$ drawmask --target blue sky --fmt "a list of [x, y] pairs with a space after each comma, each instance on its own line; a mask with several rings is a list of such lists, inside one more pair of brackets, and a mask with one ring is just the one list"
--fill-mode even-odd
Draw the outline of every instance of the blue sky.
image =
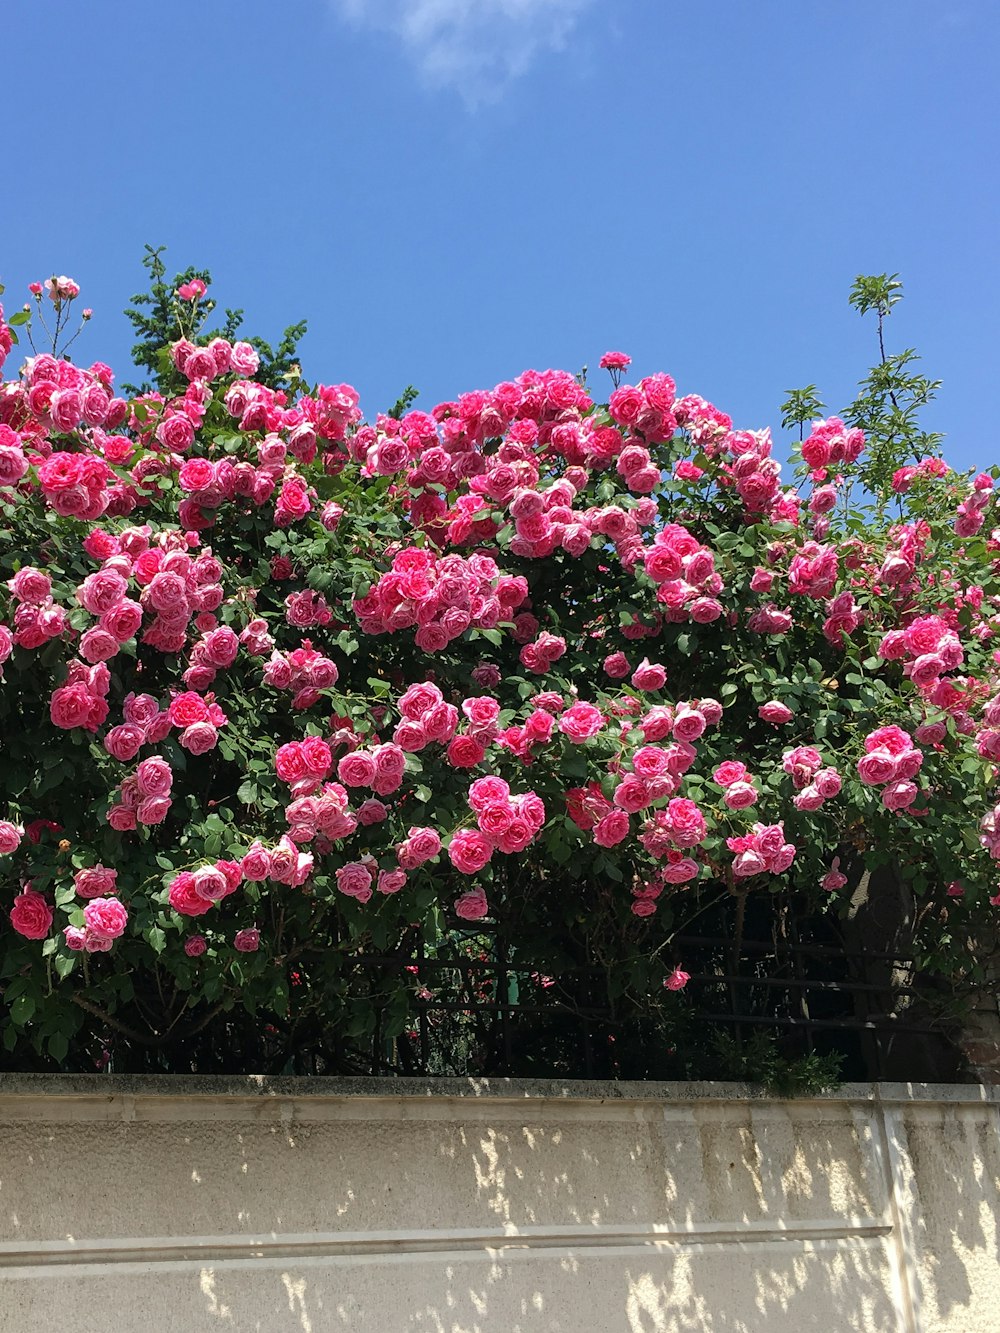
[[58, 271], [77, 278], [96, 314], [77, 355], [125, 365], [130, 333], [119, 311], [140, 284], [143, 242], [168, 245], [168, 262], [209, 266], [220, 303], [245, 306], [250, 330], [270, 337], [299, 316], [311, 322], [302, 357], [307, 378], [355, 383], [370, 414], [391, 404], [408, 381], [421, 388], [420, 407], [531, 368], [593, 366], [609, 346], [629, 351], [639, 374], [663, 368], [749, 426], [776, 425], [784, 389], [815, 380], [831, 410], [843, 406], [874, 353], [874, 331], [849, 310], [845, 297], [857, 272], [900, 271], [908, 294], [888, 324], [890, 347], [915, 346], [944, 387], [927, 423], [947, 433], [946, 454], [956, 467], [997, 461], [991, 392], [996, 379], [1000, 301], [997, 77], [1000, 72], [1000, 7], [995, 0], [623, 0], [272, 0], [175, 0], [169, 5], [7, 0], [0, 65], [7, 115], [0, 263], [9, 310], [31, 280]]

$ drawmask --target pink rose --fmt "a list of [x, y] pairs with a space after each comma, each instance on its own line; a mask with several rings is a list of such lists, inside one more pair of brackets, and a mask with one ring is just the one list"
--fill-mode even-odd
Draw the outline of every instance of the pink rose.
[[843, 887], [847, 884], [847, 876], [840, 871], [840, 857], [838, 856], [833, 859], [830, 870], [820, 879], [820, 887], [828, 891], [836, 891]]
[[148, 727], [159, 712], [159, 707], [155, 699], [147, 694], [138, 694], [131, 693], [126, 696], [123, 706], [123, 715], [126, 722], [144, 728]]
[[672, 991], [678, 991], [683, 989], [687, 984], [691, 976], [679, 967], [676, 967], [664, 981], [664, 987]]
[[165, 797], [170, 793], [173, 782], [173, 772], [168, 762], [160, 756], [152, 756], [140, 762], [136, 769], [135, 778], [139, 791], [144, 798]]
[[695, 846], [703, 840], [706, 834], [706, 824], [703, 814], [695, 802], [686, 798], [672, 798], [669, 803], [666, 810], [672, 837], [677, 846], [685, 848]]
[[779, 823], [770, 826], [755, 825], [755, 832], [758, 848], [765, 857], [771, 859], [779, 854], [785, 842], [783, 823]]
[[242, 953], [256, 952], [259, 948], [260, 940], [260, 931], [256, 928], [244, 928], [237, 932], [234, 938], [234, 946], [236, 950]]
[[500, 711], [499, 703], [493, 698], [485, 696], [467, 698], [462, 705], [462, 711], [474, 727], [481, 728], [488, 727], [496, 722]]
[[596, 735], [605, 725], [604, 715], [594, 705], [581, 701], [574, 704], [564, 712], [558, 723], [559, 729], [573, 741], [578, 743], [586, 741]]
[[121, 602], [125, 596], [128, 586], [127, 580], [119, 573], [112, 569], [103, 569], [87, 576], [77, 590], [77, 598], [86, 609], [92, 614], [100, 616], [111, 610]]
[[329, 745], [318, 737], [308, 736], [300, 744], [300, 754], [306, 774], [312, 777], [323, 778], [330, 773], [332, 766], [332, 755]]
[[667, 883], [676, 884], [686, 883], [698, 876], [699, 872], [698, 864], [691, 857], [683, 857], [678, 861], [668, 861], [661, 872], [663, 878]]
[[83, 910], [86, 927], [93, 935], [102, 940], [114, 940], [124, 933], [128, 919], [127, 910], [117, 897], [104, 898], [98, 897], [89, 901]]
[[630, 829], [629, 814], [619, 809], [613, 809], [606, 814], [594, 825], [593, 832], [594, 839], [597, 844], [604, 847], [611, 847], [620, 843], [628, 836]]
[[882, 797], [883, 805], [890, 810], [902, 810], [910, 807], [917, 798], [918, 790], [915, 784], [911, 781], [894, 781], [883, 790]]
[[406, 841], [408, 863], [405, 868], [413, 869], [439, 855], [442, 846], [440, 836], [434, 828], [428, 827], [410, 827]]
[[866, 754], [858, 761], [857, 770], [860, 780], [867, 785], [881, 785], [887, 783], [895, 777], [897, 765], [895, 756], [885, 747], [879, 747]]
[[216, 746], [218, 739], [218, 730], [209, 722], [196, 722], [185, 728], [178, 739], [181, 746], [186, 749], [193, 755], [200, 755], [208, 752]]
[[485, 747], [472, 736], [464, 735], [454, 737], [449, 744], [446, 754], [447, 761], [453, 768], [474, 768], [485, 758]]
[[620, 651], [605, 657], [603, 665], [605, 673], [612, 679], [622, 679], [629, 674], [630, 666], [624, 653]]
[[649, 789], [645, 781], [636, 774], [627, 774], [622, 779], [612, 797], [614, 805], [628, 813], [636, 813], [650, 803]]
[[52, 908], [41, 894], [31, 889], [25, 889], [15, 899], [9, 914], [9, 918], [14, 929], [25, 938], [36, 940], [44, 939], [48, 934], [51, 927], [54, 915]]
[[40, 605], [46, 602], [51, 592], [51, 580], [48, 575], [32, 566], [24, 566], [8, 581], [7, 586], [16, 600], [33, 605]]
[[703, 735], [707, 725], [707, 721], [704, 715], [699, 709], [695, 709], [686, 704], [681, 704], [674, 714], [672, 733], [676, 740], [689, 743], [699, 738]]
[[378, 877], [376, 886], [378, 891], [383, 894], [390, 895], [400, 891], [405, 885], [407, 881], [407, 873], [401, 869], [389, 871], [380, 871]]
[[53, 724], [62, 729], [71, 729], [89, 726], [94, 701], [93, 697], [83, 684], [79, 684], [61, 686], [53, 692], [50, 702], [50, 717]]
[[763, 872], [767, 869], [764, 857], [757, 851], [751, 848], [736, 855], [733, 862], [733, 874], [737, 877], [749, 877]]
[[510, 795], [510, 787], [506, 781], [498, 777], [490, 777], [478, 778], [470, 784], [468, 795], [468, 803], [474, 811], [479, 812], [485, 809], [489, 805], [495, 803], [506, 803]]
[[814, 779], [814, 784], [821, 797], [825, 800], [837, 796], [841, 790], [842, 784], [841, 777], [834, 767], [826, 767], [817, 772]]
[[373, 875], [371, 869], [362, 862], [354, 862], [341, 867], [336, 871], [337, 885], [339, 891], [362, 902], [367, 902], [372, 894]]
[[215, 903], [228, 895], [229, 889], [228, 880], [219, 866], [213, 864], [201, 866], [193, 872], [194, 891], [206, 901]]
[[423, 715], [422, 724], [427, 737], [432, 740], [444, 741], [451, 737], [456, 730], [459, 718], [458, 711], [454, 705], [442, 702], [433, 706]]
[[22, 838], [23, 830], [18, 826], [9, 821], [3, 820], [0, 824], [0, 855], [10, 855], [18, 849]]
[[403, 717], [414, 720], [418, 720], [433, 707], [443, 701], [441, 693], [437, 686], [429, 683], [412, 684], [399, 700], [398, 707]]
[[384, 821], [388, 816], [388, 808], [382, 801], [375, 798], [370, 798], [362, 803], [358, 809], [357, 816], [359, 824], [367, 827]]
[[727, 788], [734, 783], [745, 781], [748, 775], [746, 765], [737, 761], [725, 761], [714, 770], [713, 779], [716, 784]]
[[130, 761], [137, 753], [145, 741], [145, 729], [126, 723], [109, 730], [104, 738], [104, 748], [111, 757], [122, 762]]
[[102, 615], [99, 624], [99, 628], [109, 634], [120, 644], [134, 636], [142, 623], [143, 609], [139, 602], [126, 598]]
[[778, 874], [782, 873], [790, 867], [796, 854], [796, 849], [793, 844], [785, 843], [771, 856], [768, 867], [771, 873]]
[[84, 632], [79, 642], [79, 654], [86, 661], [90, 663], [105, 662], [116, 656], [120, 650], [120, 642], [115, 636], [100, 626], [95, 626]]
[[814, 784], [809, 784], [793, 796], [793, 804], [796, 810], [806, 812], [814, 812], [822, 807], [825, 798]]
[[272, 860], [270, 852], [259, 840], [255, 840], [241, 860], [241, 866], [243, 877], [249, 882], [261, 882], [270, 877], [272, 866]]
[[458, 831], [453, 837], [448, 849], [449, 859], [459, 872], [465, 874], [476, 874], [491, 860], [494, 848], [493, 842], [477, 829], [464, 829]]
[[198, 893], [195, 887], [194, 875], [190, 872], [180, 872], [171, 883], [168, 895], [170, 906], [181, 915], [190, 916], [202, 915], [211, 909], [212, 903]]
[[792, 719], [793, 711], [779, 701], [770, 701], [758, 707], [758, 716], [764, 721], [776, 725], [784, 725]]
[[946, 725], [942, 722], [927, 722], [917, 727], [914, 733], [914, 739], [924, 745], [936, 745], [941, 743], [947, 733]]
[[758, 794], [752, 782], [740, 780], [729, 784], [723, 797], [724, 804], [731, 810], [737, 810], [746, 808], [756, 803]]
[[347, 787], [370, 787], [376, 775], [376, 760], [367, 750], [357, 750], [343, 756], [338, 762], [337, 773], [339, 780]]
[[207, 949], [207, 942], [204, 936], [200, 934], [195, 934], [190, 936], [185, 940], [184, 947], [185, 954], [189, 957], [198, 957], [203, 955]]
[[635, 688], [644, 691], [657, 691], [662, 689], [666, 682], [667, 674], [665, 668], [659, 664], [652, 664], [645, 657], [632, 673], [631, 682]]
[[480, 888], [475, 888], [460, 896], [454, 903], [455, 912], [461, 919], [471, 921], [480, 920], [488, 914], [489, 907], [485, 892]]
[[669, 759], [665, 750], [660, 747], [646, 745], [636, 750], [632, 758], [633, 771], [645, 780], [664, 776], [669, 770]]
[[97, 865], [77, 871], [74, 877], [74, 885], [79, 896], [87, 899], [117, 895], [117, 870], [104, 867], [102, 864]]

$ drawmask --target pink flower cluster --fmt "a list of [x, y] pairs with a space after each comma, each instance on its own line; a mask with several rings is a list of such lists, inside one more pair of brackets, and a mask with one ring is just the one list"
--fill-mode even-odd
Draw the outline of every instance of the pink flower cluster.
[[734, 486], [744, 505], [748, 515], [766, 515], [773, 521], [797, 521], [797, 498], [789, 506], [782, 495], [780, 481], [780, 463], [771, 456], [772, 442], [769, 430], [757, 431], [737, 431], [729, 433], [718, 448], [711, 446], [704, 452], [719, 453], [724, 460], [720, 477], [721, 483]]
[[203, 696], [195, 691], [191, 690], [174, 695], [167, 711], [170, 723], [180, 730], [179, 743], [193, 755], [200, 755], [214, 748], [217, 744], [219, 728], [226, 724], [228, 718], [211, 694]]
[[308, 795], [316, 791], [332, 770], [333, 760], [330, 745], [319, 737], [309, 736], [302, 741], [289, 742], [278, 748], [275, 757], [275, 769], [280, 779], [290, 785], [295, 796]]
[[697, 623], [710, 623], [723, 615], [723, 607], [717, 598], [724, 586], [722, 578], [716, 571], [714, 553], [699, 542], [684, 526], [669, 522], [657, 532], [651, 545], [646, 547], [642, 559], [645, 572], [657, 585], [657, 601], [663, 606], [666, 619], [673, 623], [681, 623], [689, 619]]
[[106, 719], [109, 711], [107, 696], [110, 686], [110, 672], [103, 663], [90, 666], [80, 660], [71, 660], [68, 665], [67, 682], [53, 692], [50, 703], [50, 717], [54, 726], [67, 730], [80, 727], [95, 733]]
[[39, 648], [49, 641], [66, 635], [69, 628], [66, 611], [54, 602], [51, 593], [51, 577], [32, 566], [24, 566], [6, 583], [15, 604], [13, 637], [4, 626], [5, 644], [9, 641], [3, 660], [8, 656], [12, 644], [29, 649]]
[[331, 688], [338, 681], [339, 671], [334, 662], [313, 648], [311, 641], [305, 638], [297, 649], [287, 652], [273, 651], [263, 670], [264, 683], [274, 688], [292, 691], [291, 707], [298, 710], [310, 708], [318, 702], [322, 691]]
[[796, 851], [795, 846], [785, 840], [783, 821], [770, 825], [754, 824], [752, 831], [744, 835], [727, 838], [727, 846], [734, 854], [732, 872], [738, 878], [746, 878], [766, 872], [777, 874], [784, 873], [792, 864]]
[[337, 766], [338, 777], [345, 787], [356, 788], [369, 788], [379, 796], [389, 795], [398, 790], [403, 780], [406, 763], [405, 751], [394, 742], [387, 742], [371, 748], [361, 748], [353, 750], [341, 757]]
[[401, 717], [394, 731], [393, 742], [403, 751], [418, 752], [433, 742], [446, 743], [455, 735], [459, 722], [459, 711], [453, 704], [446, 702], [440, 689], [434, 683], [425, 681], [412, 684], [400, 698], [398, 704]]
[[795, 792], [793, 803], [796, 809], [805, 812], [814, 812], [820, 809], [826, 801], [838, 795], [842, 786], [842, 780], [836, 767], [824, 766], [820, 752], [813, 746], [799, 746], [785, 752], [782, 762], [783, 770], [791, 776]]
[[408, 547], [396, 555], [391, 568], [365, 596], [354, 601], [354, 609], [363, 632], [371, 634], [390, 633], [416, 626], [415, 643], [422, 651], [437, 652], [470, 628], [489, 629], [508, 619], [527, 596], [526, 579], [501, 574], [493, 558], [477, 554], [466, 559], [456, 554], [439, 557], [426, 548]]
[[[640, 841], [649, 854], [657, 859], [663, 859], [672, 851], [678, 850], [683, 852], [700, 845], [706, 837], [707, 826], [704, 814], [695, 801], [688, 798], [673, 797], [664, 809], [658, 810], [644, 823], [644, 830], [640, 835]], [[681, 883], [697, 875], [697, 865], [689, 858], [682, 857], [670, 863], [665, 872], [668, 882]]]
[[803, 459], [812, 470], [815, 478], [821, 481], [830, 467], [855, 463], [864, 450], [865, 438], [861, 429], [847, 427], [841, 418], [835, 416], [828, 419], [815, 422], [808, 438], [802, 442], [801, 451]]
[[[259, 840], [255, 840], [241, 859], [240, 866], [244, 880], [251, 882], [262, 882], [266, 880], [294, 887], [300, 887], [305, 884], [314, 866], [313, 854], [303, 852], [289, 834], [284, 834], [275, 846], [269, 848]], [[341, 813], [345, 808], [334, 795], [328, 807], [320, 811], [319, 818], [326, 818], [327, 809], [333, 813], [338, 807]]]
[[956, 534], [963, 538], [969, 538], [977, 534], [983, 526], [988, 508], [993, 498], [993, 479], [984, 473], [980, 473], [974, 480], [972, 490], [965, 500], [959, 504], [954, 526]]
[[904, 672], [919, 689], [924, 698], [936, 704], [943, 697], [939, 688], [942, 675], [962, 665], [965, 651], [956, 632], [940, 614], [914, 618], [904, 629], [889, 630], [883, 637], [877, 649], [878, 655], [884, 659], [902, 661]]
[[825, 545], [809, 539], [800, 547], [790, 562], [788, 577], [789, 591], [794, 594], [807, 595], [818, 598], [827, 597], [833, 592], [838, 577], [839, 567], [837, 551], [832, 545]]
[[70, 925], [64, 928], [63, 933], [66, 945], [71, 951], [106, 952], [112, 948], [115, 939], [120, 938], [126, 930], [128, 922], [128, 911], [117, 897], [105, 897], [95, 896], [88, 901], [83, 910], [85, 925], [80, 927]]
[[[172, 346], [171, 353], [173, 362], [177, 369], [191, 381], [208, 381], [228, 373], [246, 376], [255, 374], [259, 366], [259, 355], [250, 343], [242, 341], [231, 343], [223, 337], [216, 337], [204, 347], [195, 346], [186, 339], [181, 339]], [[190, 295], [185, 299], [196, 299], [207, 290], [200, 279], [193, 279], [190, 284], [184, 284]], [[184, 288], [178, 288], [178, 295], [182, 294]]]
[[728, 809], [737, 810], [749, 807], [757, 802], [758, 794], [753, 776], [748, 771], [746, 765], [738, 761], [725, 761], [713, 771], [713, 781], [724, 789], [723, 802]]
[[103, 744], [106, 751], [114, 758], [123, 762], [130, 762], [144, 744], [157, 744], [169, 734], [173, 724], [167, 710], [161, 710], [156, 700], [151, 695], [128, 693], [123, 704], [123, 723], [110, 728], [105, 734]]
[[116, 831], [134, 830], [138, 825], [151, 826], [161, 824], [169, 812], [172, 803], [170, 795], [173, 783], [173, 772], [168, 762], [160, 756], [152, 756], [140, 762], [134, 775], [127, 777], [120, 783], [118, 801], [110, 806], [106, 819]]
[[672, 438], [677, 428], [677, 421], [672, 410], [676, 396], [675, 383], [669, 375], [658, 373], [640, 380], [637, 385], [618, 386], [610, 395], [608, 409], [613, 420], [631, 434], [639, 436], [647, 443], [665, 442]]
[[244, 877], [240, 863], [222, 860], [211, 863], [207, 863], [192, 871], [182, 871], [174, 877], [169, 887], [168, 900], [171, 907], [180, 915], [191, 917], [204, 915], [218, 902], [238, 889]]
[[285, 813], [288, 826], [287, 836], [296, 846], [307, 844], [317, 837], [323, 840], [326, 846], [351, 836], [357, 829], [359, 818], [350, 808], [348, 791], [339, 783], [324, 783], [320, 789], [311, 794], [297, 796], [286, 808]]
[[918, 796], [918, 788], [912, 780], [918, 773], [923, 763], [923, 754], [913, 743], [909, 733], [894, 725], [879, 728], [869, 734], [864, 741], [865, 753], [857, 763], [858, 776], [865, 785], [883, 787], [882, 804], [889, 810], [901, 810], [911, 807]]
[[461, 874], [475, 874], [487, 864], [496, 850], [507, 855], [523, 851], [535, 840], [545, 821], [545, 807], [540, 797], [532, 791], [512, 796], [509, 784], [499, 777], [486, 777], [474, 781], [469, 787], [468, 802], [476, 817], [477, 828], [461, 829], [453, 835], [448, 848], [449, 860]]

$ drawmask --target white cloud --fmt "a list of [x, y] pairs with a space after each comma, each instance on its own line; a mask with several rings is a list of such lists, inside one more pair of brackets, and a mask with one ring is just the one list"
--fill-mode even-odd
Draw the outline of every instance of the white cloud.
[[471, 105], [495, 99], [511, 81], [523, 75], [541, 54], [563, 51], [581, 13], [593, 0], [332, 0], [340, 14], [357, 25], [389, 32], [401, 42], [429, 84], [456, 88]]

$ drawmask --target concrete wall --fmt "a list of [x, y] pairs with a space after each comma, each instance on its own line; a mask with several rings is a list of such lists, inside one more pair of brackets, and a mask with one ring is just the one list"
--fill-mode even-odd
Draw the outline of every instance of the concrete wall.
[[1000, 1089], [868, 1085], [805, 1101], [768, 1101], [727, 1085], [617, 1085], [315, 1080], [0, 1077], [0, 1330], [4, 1333], [174, 1333], [310, 1333], [348, 1329], [355, 1333], [681, 1333], [800, 1333], [804, 1330], [995, 1333], [1000, 1323]]

